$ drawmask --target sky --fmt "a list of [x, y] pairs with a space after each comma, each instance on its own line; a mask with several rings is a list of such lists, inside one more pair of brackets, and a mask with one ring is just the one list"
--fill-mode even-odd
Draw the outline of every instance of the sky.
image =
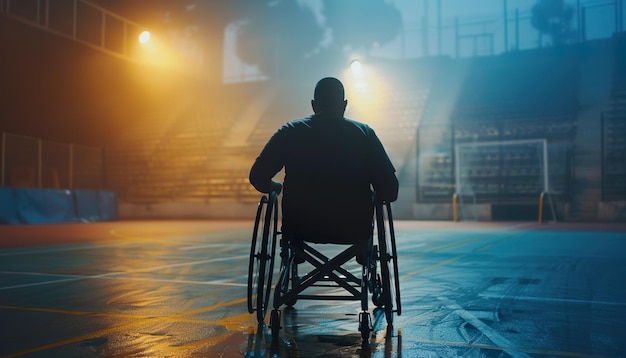
[[[538, 0], [389, 0], [402, 12], [404, 33], [393, 42], [372, 53], [380, 57], [409, 58], [440, 54], [456, 55], [455, 40], [455, 18], [459, 18], [461, 41], [461, 56], [486, 55], [501, 53], [505, 48], [512, 49], [532, 48], [547, 44], [548, 39], [540, 39], [530, 23], [531, 8]], [[609, 37], [615, 24], [613, 0], [566, 0], [566, 3], [575, 8], [587, 7], [587, 38]], [[428, 15], [429, 31], [428, 46], [424, 46], [423, 21], [426, 11]], [[299, 2], [319, 11], [322, 6], [322, 0], [298, 0]], [[440, 3], [443, 29], [441, 35], [441, 46], [439, 43], [437, 25], [437, 12]], [[508, 35], [505, 43], [504, 12], [505, 2], [507, 7], [508, 27]], [[517, 27], [515, 20], [516, 10], [519, 16]]]
[[[507, 51], [530, 49], [550, 45], [549, 37], [540, 35], [531, 25], [531, 9], [538, 0], [388, 0], [400, 10], [403, 22], [403, 31], [391, 42], [370, 50], [369, 55], [375, 57], [402, 59], [432, 56], [468, 57], [497, 55]], [[574, 10], [586, 8], [586, 39], [592, 39], [610, 37], [615, 29], [614, 0], [565, 0]], [[254, 67], [243, 64], [232, 55], [232, 50], [226, 49], [224, 61], [225, 78], [231, 77], [235, 78], [248, 77], [253, 80], [261, 79]], [[311, 7], [321, 25], [325, 20], [322, 12], [323, 0], [296, 0], [303, 6]], [[230, 35], [225, 34], [226, 47], [232, 49], [235, 39], [234, 28]], [[441, 31], [438, 27], [438, 13], [439, 5], [441, 10]], [[574, 14], [573, 27], [578, 29], [578, 15]], [[423, 31], [425, 14], [427, 14], [428, 31]], [[506, 15], [507, 20], [505, 29], [505, 3], [507, 8]]]

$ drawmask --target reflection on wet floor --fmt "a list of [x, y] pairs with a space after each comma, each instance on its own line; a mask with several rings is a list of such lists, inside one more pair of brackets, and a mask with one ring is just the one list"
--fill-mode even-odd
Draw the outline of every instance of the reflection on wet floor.
[[[196, 357], [455, 357], [462, 356], [507, 357], [616, 357], [626, 351], [626, 287], [621, 283], [626, 275], [626, 230], [608, 232], [577, 230], [524, 230], [519, 224], [499, 227], [468, 224], [461, 229], [447, 224], [425, 226], [417, 221], [396, 223], [402, 295], [402, 315], [394, 318], [394, 327], [389, 331], [383, 311], [372, 310], [372, 339], [364, 346], [358, 328], [359, 303], [299, 300], [293, 308], [282, 307], [282, 328], [275, 342], [266, 326], [258, 327], [255, 316], [247, 313], [246, 292], [249, 251], [247, 228], [232, 227], [212, 233], [210, 222], [177, 233], [174, 223], [151, 223], [143, 236], [140, 227], [127, 226], [134, 235], [122, 235], [124, 230], [117, 228], [115, 240], [57, 245], [48, 243], [39, 247], [0, 249], [0, 356], [65, 357]], [[166, 226], [159, 235], [158, 224]]]
[[[298, 324], [294, 322], [297, 315], [294, 309], [286, 309], [284, 315], [292, 324], [286, 324], [277, 342], [273, 341], [269, 329], [265, 326], [257, 326], [256, 330], [250, 329], [244, 357], [317, 357], [321, 356], [332, 357], [349, 357], [353, 356], [364, 357], [380, 356], [385, 357], [400, 357], [402, 353], [402, 330], [388, 330], [384, 325], [382, 329], [375, 329], [368, 344], [364, 344], [358, 332], [348, 333], [330, 329], [327, 333], [319, 333], [320, 330], [325, 331], [324, 327], [318, 327], [316, 334], [304, 334], [298, 331]], [[382, 311], [375, 314], [380, 315]], [[382, 321], [386, 321], [383, 316]]]

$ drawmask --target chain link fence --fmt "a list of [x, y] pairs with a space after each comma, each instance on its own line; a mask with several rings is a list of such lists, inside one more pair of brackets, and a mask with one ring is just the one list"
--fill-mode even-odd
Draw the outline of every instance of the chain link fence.
[[102, 148], [71, 144], [52, 142], [33, 137], [24, 136], [2, 132], [0, 153], [1, 181], [1, 187], [46, 188], [69, 189], [90, 189], [97, 190], [104, 189], [103, 153]]

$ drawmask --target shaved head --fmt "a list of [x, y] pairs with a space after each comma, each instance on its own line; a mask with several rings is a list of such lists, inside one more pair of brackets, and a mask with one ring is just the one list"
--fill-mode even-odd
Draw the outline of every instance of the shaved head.
[[322, 79], [316, 84], [314, 92], [314, 109], [318, 112], [337, 112], [339, 109], [342, 113], [345, 108], [346, 102], [344, 98], [345, 94], [343, 84], [337, 78], [331, 77], [327, 77]]

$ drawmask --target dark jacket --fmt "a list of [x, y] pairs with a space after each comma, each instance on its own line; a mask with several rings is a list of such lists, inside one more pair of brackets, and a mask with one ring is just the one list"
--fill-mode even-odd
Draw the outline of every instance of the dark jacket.
[[261, 192], [269, 192], [271, 185], [271, 178], [284, 167], [285, 171], [282, 206], [283, 220], [282, 232], [286, 235], [297, 236], [308, 241], [348, 243], [366, 239], [370, 236], [373, 210], [372, 199], [372, 188], [376, 191], [379, 198], [388, 201], [396, 201], [398, 193], [398, 183], [393, 166], [375, 132], [368, 125], [345, 118], [332, 118], [316, 115], [286, 123], [270, 139], [252, 166], [249, 179], [252, 185]]

